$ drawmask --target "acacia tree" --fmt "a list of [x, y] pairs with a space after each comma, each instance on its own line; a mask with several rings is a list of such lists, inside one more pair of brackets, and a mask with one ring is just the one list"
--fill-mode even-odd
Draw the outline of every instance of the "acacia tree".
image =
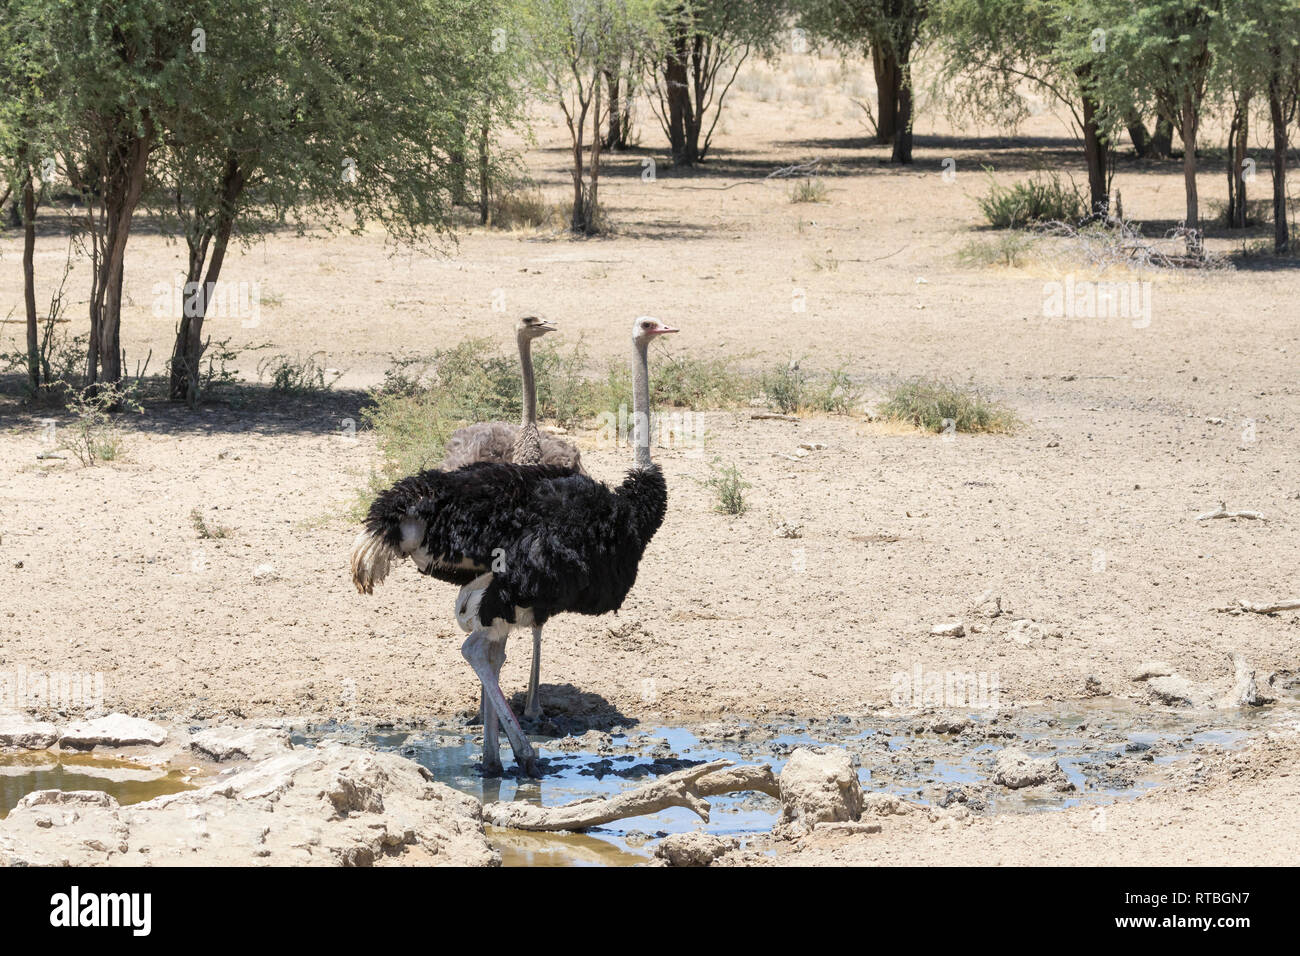
[[188, 254], [185, 290], [170, 367], [170, 396], [175, 400], [198, 401], [205, 320], [232, 236], [250, 237], [287, 218], [333, 229], [379, 218], [393, 236], [415, 244], [446, 230], [455, 189], [453, 153], [462, 140], [465, 106], [481, 94], [487, 64], [494, 63], [484, 25], [494, 5], [463, 0], [360, 0], [302, 0], [269, 8], [257, 0], [212, 0], [202, 8], [205, 49], [195, 52], [182, 105], [166, 114], [164, 145], [155, 167], [153, 204], [185, 237]]
[[1102, 30], [1106, 46], [1091, 79], [1098, 98], [1116, 119], [1152, 107], [1172, 119], [1184, 143], [1183, 165], [1189, 250], [1199, 251], [1201, 242], [1196, 155], [1203, 103], [1209, 93], [1216, 51], [1228, 48], [1223, 0], [1146, 0], [1138, 5], [1126, 0], [1094, 0], [1086, 14], [1092, 30]]
[[571, 140], [573, 198], [570, 215], [570, 230], [588, 235], [599, 231], [599, 179], [602, 142], [601, 129], [607, 117], [608, 105], [602, 94], [606, 73], [617, 69], [625, 55], [648, 48], [658, 24], [658, 0], [534, 0], [519, 8], [535, 84], [560, 106]]
[[39, 195], [47, 186], [55, 164], [52, 132], [58, 124], [59, 98], [48, 96], [47, 70], [54, 57], [49, 41], [49, 6], [36, 0], [0, 0], [0, 163], [6, 174], [0, 188], [0, 206], [11, 194], [23, 233], [22, 261], [28, 384], [33, 393], [50, 384], [49, 368], [42, 368], [42, 354], [36, 306], [34, 257], [36, 235], [35, 224]]
[[1300, 0], [1225, 0], [1219, 49], [1215, 55], [1213, 84], [1231, 107], [1232, 122], [1229, 129], [1227, 174], [1229, 191], [1228, 226], [1240, 228], [1246, 226], [1247, 158], [1252, 101], [1266, 98], [1272, 131], [1271, 163], [1273, 183], [1274, 251], [1286, 252], [1289, 246], [1286, 194], [1286, 156], [1288, 148], [1288, 126], [1295, 116], [1297, 97], [1300, 92]]
[[877, 90], [876, 131], [879, 142], [894, 144], [890, 162], [905, 164], [912, 163], [914, 107], [915, 101], [912, 68], [914, 58], [925, 39], [932, 0], [798, 0], [799, 22], [815, 36], [825, 38], [846, 51], [870, 53]]
[[145, 191], [150, 154], [160, 145], [160, 116], [175, 106], [178, 93], [186, 89], [185, 74], [194, 21], [188, 6], [174, 0], [115, 0], [107, 4], [93, 0], [66, 0], [51, 9], [50, 46], [59, 51], [50, 75], [56, 93], [64, 102], [65, 126], [59, 131], [60, 151], [66, 158], [65, 171], [84, 204], [93, 282], [89, 297], [90, 336], [86, 369], [86, 381], [115, 385], [122, 379], [123, 355], [119, 336], [125, 253], [134, 214]]
[[663, 27], [652, 46], [647, 73], [658, 119], [669, 140], [675, 165], [690, 166], [705, 159], [726, 97], [742, 64], [752, 52], [772, 53], [789, 17], [786, 4], [780, 0], [756, 4], [747, 0], [674, 0], [663, 9]]
[[1025, 117], [1025, 106], [1017, 88], [1023, 81], [1068, 109], [1082, 136], [1092, 212], [1104, 215], [1109, 207], [1113, 119], [1108, 122], [1097, 99], [1096, 73], [1104, 68], [1105, 37], [1078, 15], [1078, 4], [1067, 0], [944, 0], [936, 5], [932, 15], [945, 63], [943, 79], [961, 91], [953, 101], [955, 111], [994, 116], [1013, 125]]

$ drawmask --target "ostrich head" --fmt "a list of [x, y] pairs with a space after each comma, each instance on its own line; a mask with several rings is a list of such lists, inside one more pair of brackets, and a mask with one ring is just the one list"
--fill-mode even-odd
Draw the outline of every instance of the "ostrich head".
[[668, 326], [651, 316], [640, 316], [635, 320], [633, 330], [633, 339], [638, 343], [648, 343], [654, 336], [670, 333], [676, 333], [678, 329]]
[[539, 315], [530, 313], [521, 316], [516, 327], [517, 335], [521, 341], [539, 338], [549, 332], [556, 331], [558, 327], [554, 322]]

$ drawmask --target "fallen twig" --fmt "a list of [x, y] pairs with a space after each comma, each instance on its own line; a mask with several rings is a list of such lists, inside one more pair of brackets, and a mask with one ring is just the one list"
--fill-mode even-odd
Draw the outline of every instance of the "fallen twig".
[[499, 802], [486, 804], [483, 809], [484, 821], [495, 826], [534, 831], [579, 831], [621, 819], [655, 813], [674, 806], [689, 808], [707, 822], [710, 809], [705, 797], [753, 789], [779, 797], [779, 787], [769, 765], [733, 766], [730, 760], [720, 759], [672, 773], [644, 785], [608, 798], [595, 797], [556, 807], [542, 807], [520, 802]]
[[1227, 511], [1225, 502], [1221, 501], [1218, 509], [1198, 515], [1196, 521], [1224, 518], [1241, 518], [1251, 520], [1266, 520], [1260, 511]]
[[1236, 614], [1246, 613], [1271, 614], [1292, 610], [1300, 610], [1300, 598], [1279, 601], [1268, 603], [1261, 603], [1249, 602], [1239, 598], [1231, 605], [1214, 609], [1221, 612]]
[[751, 420], [776, 420], [796, 422], [801, 421], [798, 416], [789, 415], [771, 412], [756, 412], [751, 414]]

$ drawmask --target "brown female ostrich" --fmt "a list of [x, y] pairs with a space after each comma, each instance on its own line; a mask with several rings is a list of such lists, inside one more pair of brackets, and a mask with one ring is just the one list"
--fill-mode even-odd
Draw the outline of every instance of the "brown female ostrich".
[[[555, 323], [536, 314], [525, 314], [519, 320], [516, 329], [522, 376], [522, 423], [518, 427], [504, 422], [477, 423], [457, 430], [448, 441], [442, 470], [449, 471], [480, 461], [507, 462], [522, 465], [546, 464], [582, 470], [579, 450], [572, 443], [540, 434], [536, 419], [536, 387], [531, 352], [532, 341], [558, 328]], [[533, 629], [533, 653], [524, 714], [532, 720], [541, 716], [539, 696], [541, 637], [540, 626]], [[486, 714], [481, 702], [480, 715]]]
[[398, 482], [375, 500], [352, 552], [352, 579], [360, 592], [369, 593], [386, 576], [392, 561], [410, 556], [423, 573], [463, 585], [456, 604], [458, 622], [469, 634], [461, 650], [480, 680], [485, 695], [483, 768], [487, 773], [500, 772], [497, 722], [501, 721], [519, 766], [526, 774], [538, 775], [537, 754], [523, 733], [500, 688], [499, 675], [510, 630], [519, 627], [542, 627], [551, 616], [565, 612], [598, 615], [619, 609], [635, 581], [640, 560], [666, 514], [667, 494], [663, 474], [651, 460], [647, 347], [653, 337], [677, 331], [643, 315], [635, 321], [633, 340], [635, 466], [614, 489], [570, 469], [546, 465], [526, 466], [491, 462], [473, 463], [455, 471], [427, 470]]
[[532, 341], [558, 329], [554, 322], [535, 314], [521, 316], [515, 329], [522, 371], [522, 424], [516, 425], [498, 421], [473, 424], [457, 430], [448, 441], [442, 469], [448, 471], [476, 462], [486, 461], [522, 464], [544, 464], [581, 469], [580, 453], [574, 444], [549, 436], [541, 436], [536, 421], [536, 392], [531, 350]]

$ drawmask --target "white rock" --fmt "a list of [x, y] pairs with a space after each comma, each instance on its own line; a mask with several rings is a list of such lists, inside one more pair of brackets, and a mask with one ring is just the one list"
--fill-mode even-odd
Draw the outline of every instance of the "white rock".
[[1055, 760], [1048, 758], [1033, 758], [1017, 748], [1006, 748], [997, 754], [992, 781], [1009, 789], [1018, 789], [1046, 784], [1053, 784], [1059, 789], [1073, 789]]
[[190, 749], [218, 762], [230, 760], [259, 760], [292, 749], [289, 734], [282, 730], [239, 727], [213, 727], [194, 734], [190, 741]]
[[424, 768], [397, 755], [330, 743], [314, 748], [295, 748], [245, 767], [203, 788], [162, 796], [143, 803], [119, 807], [107, 795], [31, 794], [0, 823], [0, 865], [179, 865], [202, 866], [288, 865], [370, 865], [382, 859], [399, 859], [404, 863], [487, 866], [499, 860], [484, 836], [480, 805], [474, 799], [435, 782]]
[[1149, 661], [1143, 663], [1136, 669], [1131, 677], [1132, 681], [1139, 682], [1146, 681], [1152, 678], [1174, 675], [1174, 670], [1172, 666], [1164, 662], [1158, 661]]
[[739, 847], [739, 841], [733, 837], [723, 837], [698, 831], [674, 834], [664, 838], [655, 849], [655, 856], [668, 866], [679, 867], [694, 867], [709, 866], [714, 860]]
[[965, 629], [964, 624], [960, 621], [953, 621], [946, 624], [935, 625], [931, 629], [930, 633], [934, 636], [961, 637], [965, 635]]
[[165, 728], [145, 719], [132, 717], [121, 713], [115, 713], [98, 719], [74, 723], [65, 729], [59, 739], [60, 747], [88, 748], [101, 745], [108, 746], [122, 746], [143, 745], [160, 746], [166, 741], [168, 733]]
[[53, 723], [38, 721], [23, 713], [9, 712], [0, 714], [0, 747], [10, 747], [28, 749], [45, 749], [53, 745], [59, 738], [59, 731]]
[[848, 751], [834, 747], [821, 754], [805, 748], [798, 748], [791, 755], [779, 778], [783, 814], [773, 832], [786, 836], [800, 836], [810, 832], [820, 822], [858, 821], [863, 809], [863, 794]]

